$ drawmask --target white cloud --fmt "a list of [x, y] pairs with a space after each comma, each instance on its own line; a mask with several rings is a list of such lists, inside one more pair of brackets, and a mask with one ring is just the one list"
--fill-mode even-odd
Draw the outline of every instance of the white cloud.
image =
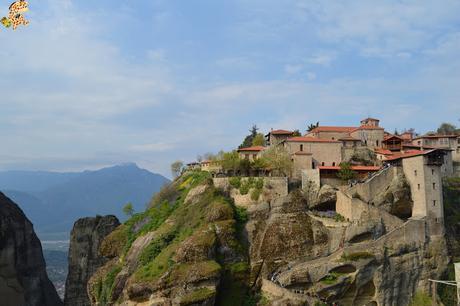
[[136, 152], [146, 152], [150, 153], [155, 152], [162, 152], [166, 151], [171, 150], [175, 147], [173, 144], [169, 143], [158, 142], [160, 143], [151, 143], [138, 145], [134, 145], [130, 147], [130, 150]]
[[285, 73], [290, 74], [296, 74], [300, 72], [303, 68], [303, 65], [287, 64], [284, 68]]
[[312, 72], [307, 72], [306, 77], [307, 75], [307, 79], [311, 81], [316, 79], [316, 74]]
[[331, 54], [318, 54], [306, 59], [308, 63], [311, 63], [324, 66], [329, 66], [335, 59], [335, 55]]

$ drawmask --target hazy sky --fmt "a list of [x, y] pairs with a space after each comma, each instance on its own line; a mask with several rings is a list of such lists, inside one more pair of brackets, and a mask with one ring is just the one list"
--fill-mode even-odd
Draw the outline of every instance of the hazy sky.
[[[252, 124], [257, 124], [264, 131], [274, 128], [305, 130], [307, 123], [319, 121], [325, 125], [354, 125], [364, 116], [378, 117], [389, 131], [413, 127], [422, 132], [433, 129], [444, 120], [460, 125], [460, 0], [373, 1], [369, 0], [342, 1], [248, 0], [221, 1], [175, 0], [77, 0], [30, 0], [29, 26], [14, 31], [2, 28], [0, 32], [0, 169], [82, 170], [131, 161], [150, 170], [169, 175], [169, 165], [174, 159], [193, 160], [197, 154], [236, 147]], [[1, 15], [6, 15], [9, 1], [0, 0]]]

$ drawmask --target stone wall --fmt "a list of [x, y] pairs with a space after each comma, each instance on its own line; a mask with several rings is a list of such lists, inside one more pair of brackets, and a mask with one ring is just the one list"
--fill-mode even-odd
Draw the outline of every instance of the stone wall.
[[353, 191], [357, 193], [364, 202], [370, 202], [380, 193], [386, 189], [397, 175], [403, 171], [397, 167], [390, 167], [382, 170], [364, 183], [361, 183], [354, 186]]
[[302, 171], [302, 189], [305, 189], [307, 185], [308, 186], [309, 186], [309, 182], [313, 182], [319, 189], [320, 185], [320, 174], [319, 169], [308, 169]]
[[344, 192], [340, 190], [337, 193], [336, 212], [344, 217], [351, 222], [359, 223], [359, 221], [364, 220], [382, 220], [384, 225], [387, 232], [392, 230], [403, 224], [402, 220], [372, 205], [370, 205], [357, 198], [354, 198]]
[[290, 154], [293, 154], [300, 151], [310, 153], [312, 153], [313, 160], [316, 166], [320, 166], [324, 163], [325, 166], [339, 165], [342, 160], [342, 143], [337, 141], [327, 142], [317, 142], [310, 141], [306, 142], [286, 142], [285, 144], [287, 149]]
[[[270, 202], [276, 198], [283, 197], [288, 195], [288, 178], [284, 177], [260, 177], [264, 179], [264, 186], [261, 195], [257, 201], [251, 199], [251, 192], [245, 195], [241, 195], [240, 191], [232, 187], [229, 182], [229, 177], [223, 178], [213, 178], [214, 185], [228, 193], [229, 195], [234, 201], [236, 206], [248, 207], [248, 206], [266, 202]], [[250, 178], [245, 177], [241, 177], [242, 182]], [[257, 177], [254, 179], [258, 179]]]

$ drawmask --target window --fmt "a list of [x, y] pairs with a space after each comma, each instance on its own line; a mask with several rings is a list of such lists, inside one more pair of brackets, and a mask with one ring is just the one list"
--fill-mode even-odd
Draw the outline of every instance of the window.
[[379, 146], [379, 140], [376, 140], [376, 146]]
[[420, 145], [421, 145], [421, 141], [417, 141], [417, 144]]
[[436, 206], [436, 200], [433, 200], [433, 206]]
[[257, 159], [257, 154], [253, 154], [253, 158], [254, 160]]
[[300, 150], [302, 153], [303, 149], [303, 144], [300, 144]]
[[436, 183], [433, 183], [433, 190], [436, 190]]
[[434, 169], [430, 169], [432, 170], [432, 174], [433, 176], [435, 172]]
[[333, 161], [332, 166], [335, 166], [337, 164], [334, 162]]
[[322, 166], [325, 166], [325, 162], [322, 162]]
[[421, 185], [420, 184], [417, 185], [418, 189], [419, 191], [421, 187]]
[[417, 176], [417, 170], [414, 170], [414, 176]]
[[333, 138], [332, 136], [332, 140], [335, 140], [334, 136]]

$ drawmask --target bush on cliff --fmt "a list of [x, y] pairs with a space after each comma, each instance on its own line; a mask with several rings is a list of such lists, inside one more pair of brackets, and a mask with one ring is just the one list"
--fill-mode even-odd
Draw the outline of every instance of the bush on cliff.
[[[126, 281], [127, 293], [130, 299], [145, 300], [151, 293], [162, 288], [169, 288], [177, 286], [193, 289], [195, 285], [205, 281], [216, 284], [220, 283], [225, 285], [226, 279], [221, 279], [222, 275], [228, 275], [237, 286], [230, 286], [229, 291], [224, 293], [224, 300], [230, 296], [241, 301], [247, 292], [247, 282], [249, 271], [247, 260], [247, 249], [241, 243], [243, 225], [247, 220], [247, 213], [243, 210], [235, 207], [232, 202], [213, 186], [208, 173], [199, 171], [186, 173], [177, 179], [159, 196], [155, 196], [150, 206], [145, 212], [136, 214], [111, 234], [104, 246], [104, 252], [119, 255], [113, 260], [122, 266], [131, 258], [133, 242], [137, 239], [149, 239], [148, 244], [136, 243], [137, 253], [135, 268]], [[111, 296], [113, 281], [107, 281], [105, 285], [97, 286], [92, 291], [101, 292], [95, 296], [98, 302], [110, 303], [127, 297]], [[185, 291], [180, 298], [181, 302], [205, 300], [216, 293], [211, 286], [206, 290]], [[107, 280], [117, 279], [118, 270], [108, 273], [107, 269], [103, 274]], [[251, 186], [257, 184], [255, 180], [250, 182]], [[110, 241], [116, 247], [109, 246]], [[221, 299], [223, 294], [217, 293]]]

